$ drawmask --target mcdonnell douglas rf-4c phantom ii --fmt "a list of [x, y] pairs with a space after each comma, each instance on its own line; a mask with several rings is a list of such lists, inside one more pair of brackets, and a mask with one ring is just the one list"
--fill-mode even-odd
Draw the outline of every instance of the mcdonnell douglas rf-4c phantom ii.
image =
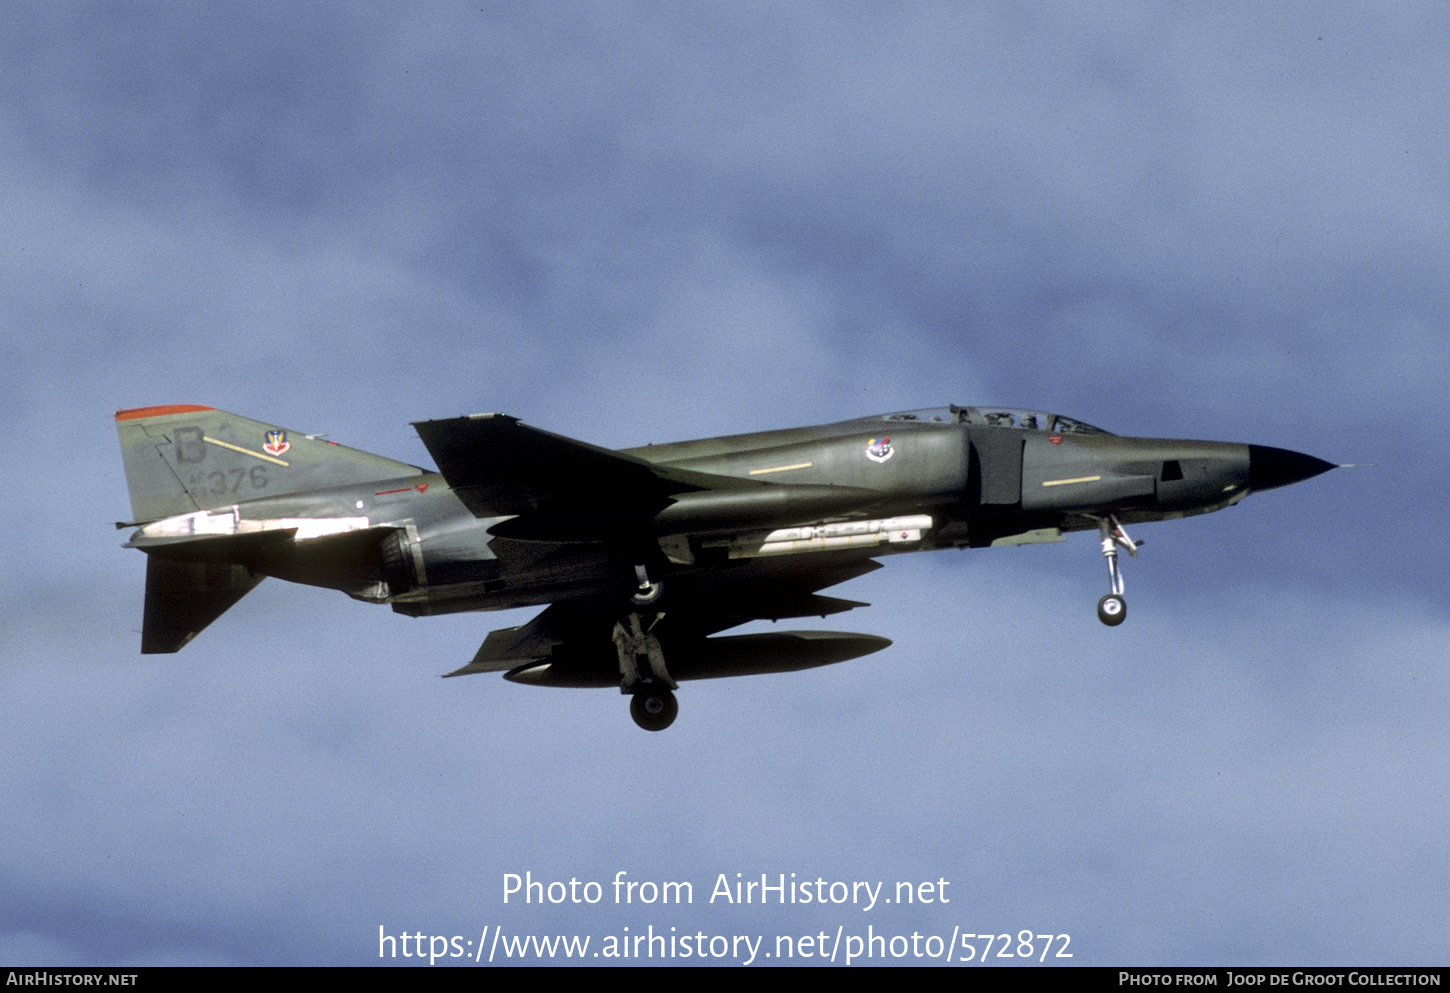
[[116, 415], [132, 505], [132, 546], [148, 553], [142, 653], [175, 653], [267, 576], [324, 587], [413, 616], [549, 604], [529, 624], [490, 632], [471, 662], [450, 675], [501, 671], [511, 681], [546, 686], [621, 688], [640, 727], [660, 731], [675, 719], [677, 680], [791, 671], [860, 657], [890, 644], [875, 636], [814, 630], [717, 637], [717, 633], [752, 620], [826, 616], [866, 605], [818, 592], [878, 568], [877, 557], [895, 552], [1061, 541], [1064, 531], [1097, 530], [1111, 585], [1098, 604], [1098, 617], [1109, 626], [1126, 618], [1118, 551], [1137, 552], [1125, 526], [1204, 513], [1233, 505], [1249, 494], [1304, 480], [1334, 467], [1309, 455], [1258, 445], [1120, 437], [1063, 415], [996, 407], [958, 407], [898, 413], [830, 424], [612, 451], [537, 429], [500, 413], [419, 422], [414, 425], [439, 469], [434, 472], [202, 406], [178, 405], [124, 410]]

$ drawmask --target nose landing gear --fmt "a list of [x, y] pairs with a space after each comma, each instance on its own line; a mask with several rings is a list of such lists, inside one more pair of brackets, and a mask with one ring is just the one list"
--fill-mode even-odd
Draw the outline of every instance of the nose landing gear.
[[1100, 621], [1107, 626], [1117, 626], [1125, 620], [1127, 607], [1124, 595], [1124, 584], [1118, 561], [1118, 548], [1122, 548], [1135, 558], [1140, 543], [1131, 539], [1115, 517], [1096, 518], [1101, 539], [1103, 554], [1108, 564], [1111, 592], [1104, 596], [1098, 601], [1097, 614]]

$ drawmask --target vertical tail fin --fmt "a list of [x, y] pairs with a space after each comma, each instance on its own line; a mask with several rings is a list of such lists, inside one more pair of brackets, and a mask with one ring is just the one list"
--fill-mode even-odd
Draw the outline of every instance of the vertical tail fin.
[[420, 468], [196, 404], [126, 409], [115, 414], [135, 522], [148, 522], [171, 516], [220, 507], [252, 499], [344, 484], [419, 475]]

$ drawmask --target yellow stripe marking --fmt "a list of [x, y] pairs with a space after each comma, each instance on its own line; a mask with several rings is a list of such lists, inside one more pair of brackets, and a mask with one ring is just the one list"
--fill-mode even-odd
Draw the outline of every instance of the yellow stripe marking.
[[1103, 478], [1099, 475], [1057, 480], [1044, 481], [1042, 485], [1045, 487], [1099, 481]]
[[291, 463], [280, 459], [243, 448], [239, 446], [215, 439], [208, 436], [203, 436], [204, 441], [236, 452], [289, 468]]
[[805, 462], [803, 463], [774, 467], [750, 470], [748, 474], [753, 476], [756, 475], [787, 471], [811, 467], [813, 462]]

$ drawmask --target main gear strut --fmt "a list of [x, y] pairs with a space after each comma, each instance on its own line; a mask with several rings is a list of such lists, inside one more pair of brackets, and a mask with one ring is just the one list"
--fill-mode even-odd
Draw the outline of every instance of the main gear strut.
[[[649, 632], [664, 614], [654, 615], [647, 629], [639, 613], [631, 613], [614, 625], [612, 636], [619, 658], [621, 694], [632, 695], [631, 714], [640, 727], [653, 731], [664, 730], [672, 723], [678, 712], [678, 704], [672, 692], [678, 685], [669, 674], [658, 638]], [[644, 658], [644, 672], [639, 663]]]

